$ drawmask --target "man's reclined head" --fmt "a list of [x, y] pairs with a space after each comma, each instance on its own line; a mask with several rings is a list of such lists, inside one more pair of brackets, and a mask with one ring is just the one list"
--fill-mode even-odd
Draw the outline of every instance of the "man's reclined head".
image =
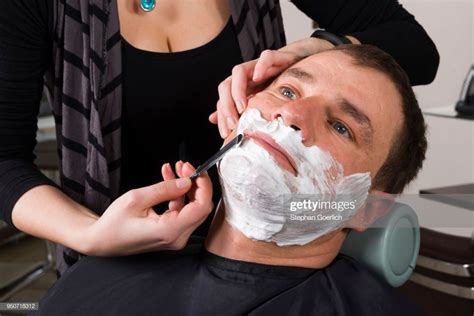
[[[250, 99], [248, 109], [241, 119], [238, 130], [247, 136], [241, 148], [230, 151], [221, 163], [220, 170], [225, 211], [218, 212], [207, 241], [208, 250], [230, 258], [263, 263], [309, 267], [321, 267], [327, 265], [337, 254], [349, 228], [363, 231], [389, 208], [391, 200], [384, 192], [399, 194], [417, 174], [422, 165], [426, 151], [425, 124], [418, 104], [406, 75], [393, 58], [375, 47], [364, 45], [348, 45], [306, 58], [285, 71], [265, 89]], [[319, 208], [300, 210], [300, 216], [305, 210], [309, 215], [326, 214], [325, 219], [309, 218], [303, 224], [288, 205], [288, 200], [297, 198], [296, 194], [308, 194], [313, 201], [349, 202], [344, 210]], [[364, 205], [368, 191], [372, 196], [385, 197]], [[277, 199], [283, 195], [285, 203]]]

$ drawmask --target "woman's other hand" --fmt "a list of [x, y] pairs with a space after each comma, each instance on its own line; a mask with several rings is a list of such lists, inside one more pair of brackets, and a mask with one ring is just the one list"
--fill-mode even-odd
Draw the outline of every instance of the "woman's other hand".
[[[189, 178], [195, 169], [188, 163], [178, 162], [176, 166], [176, 172], [180, 178], [176, 179], [174, 173], [169, 164], [163, 166], [162, 171], [164, 181], [150, 186], [132, 190], [124, 194], [112, 203], [100, 218], [91, 227], [87, 239], [90, 246], [86, 254], [102, 256], [127, 255], [137, 253], [161, 250], [175, 250], [182, 249], [186, 244], [191, 234], [207, 217], [212, 210], [212, 184], [208, 174], [198, 177], [193, 184]], [[156, 214], [152, 208], [155, 204], [170, 201], [168, 210], [161, 215]], [[185, 204], [183, 199], [186, 193], [190, 203]]]
[[216, 112], [212, 113], [209, 118], [210, 122], [218, 125], [220, 136], [225, 139], [236, 126], [239, 118], [247, 106], [248, 95], [253, 94], [264, 88], [267, 80], [273, 78], [292, 65], [302, 59], [308, 56], [334, 47], [331, 43], [325, 40], [314, 38], [308, 38], [290, 44], [278, 50], [267, 50], [263, 51], [258, 59], [252, 60], [233, 67], [232, 75], [225, 79], [218, 87], [219, 98]]

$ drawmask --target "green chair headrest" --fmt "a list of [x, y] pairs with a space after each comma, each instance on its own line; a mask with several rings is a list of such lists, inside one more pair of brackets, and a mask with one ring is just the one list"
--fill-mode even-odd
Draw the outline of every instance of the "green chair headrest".
[[395, 203], [390, 211], [386, 215], [375, 222], [372, 226], [362, 233], [351, 231], [348, 235], [340, 252], [356, 259], [384, 279], [391, 285], [395, 287], [400, 286], [408, 280], [412, 273], [415, 266], [418, 255], [420, 243], [420, 231], [417, 216], [411, 207], [407, 205], [399, 203]]

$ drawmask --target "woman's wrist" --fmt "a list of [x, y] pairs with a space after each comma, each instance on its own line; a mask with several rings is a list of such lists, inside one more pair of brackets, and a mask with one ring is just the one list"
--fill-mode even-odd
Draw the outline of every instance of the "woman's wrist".
[[91, 211], [80, 206], [81, 210], [77, 210], [82, 213], [80, 222], [74, 227], [74, 231], [69, 234], [68, 236], [70, 239], [67, 246], [83, 254], [88, 255], [92, 255], [96, 246], [96, 241], [92, 235], [94, 225], [97, 221], [99, 217]]

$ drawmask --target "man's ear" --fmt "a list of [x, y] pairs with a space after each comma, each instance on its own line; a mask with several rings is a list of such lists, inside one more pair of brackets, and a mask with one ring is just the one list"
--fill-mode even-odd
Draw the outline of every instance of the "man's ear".
[[355, 230], [359, 232], [363, 232], [378, 219], [382, 217], [388, 213], [391, 209], [395, 201], [394, 197], [390, 194], [386, 193], [382, 191], [373, 190], [369, 194], [366, 201], [364, 206], [363, 206], [357, 211], [355, 215], [350, 221], [347, 227]]

